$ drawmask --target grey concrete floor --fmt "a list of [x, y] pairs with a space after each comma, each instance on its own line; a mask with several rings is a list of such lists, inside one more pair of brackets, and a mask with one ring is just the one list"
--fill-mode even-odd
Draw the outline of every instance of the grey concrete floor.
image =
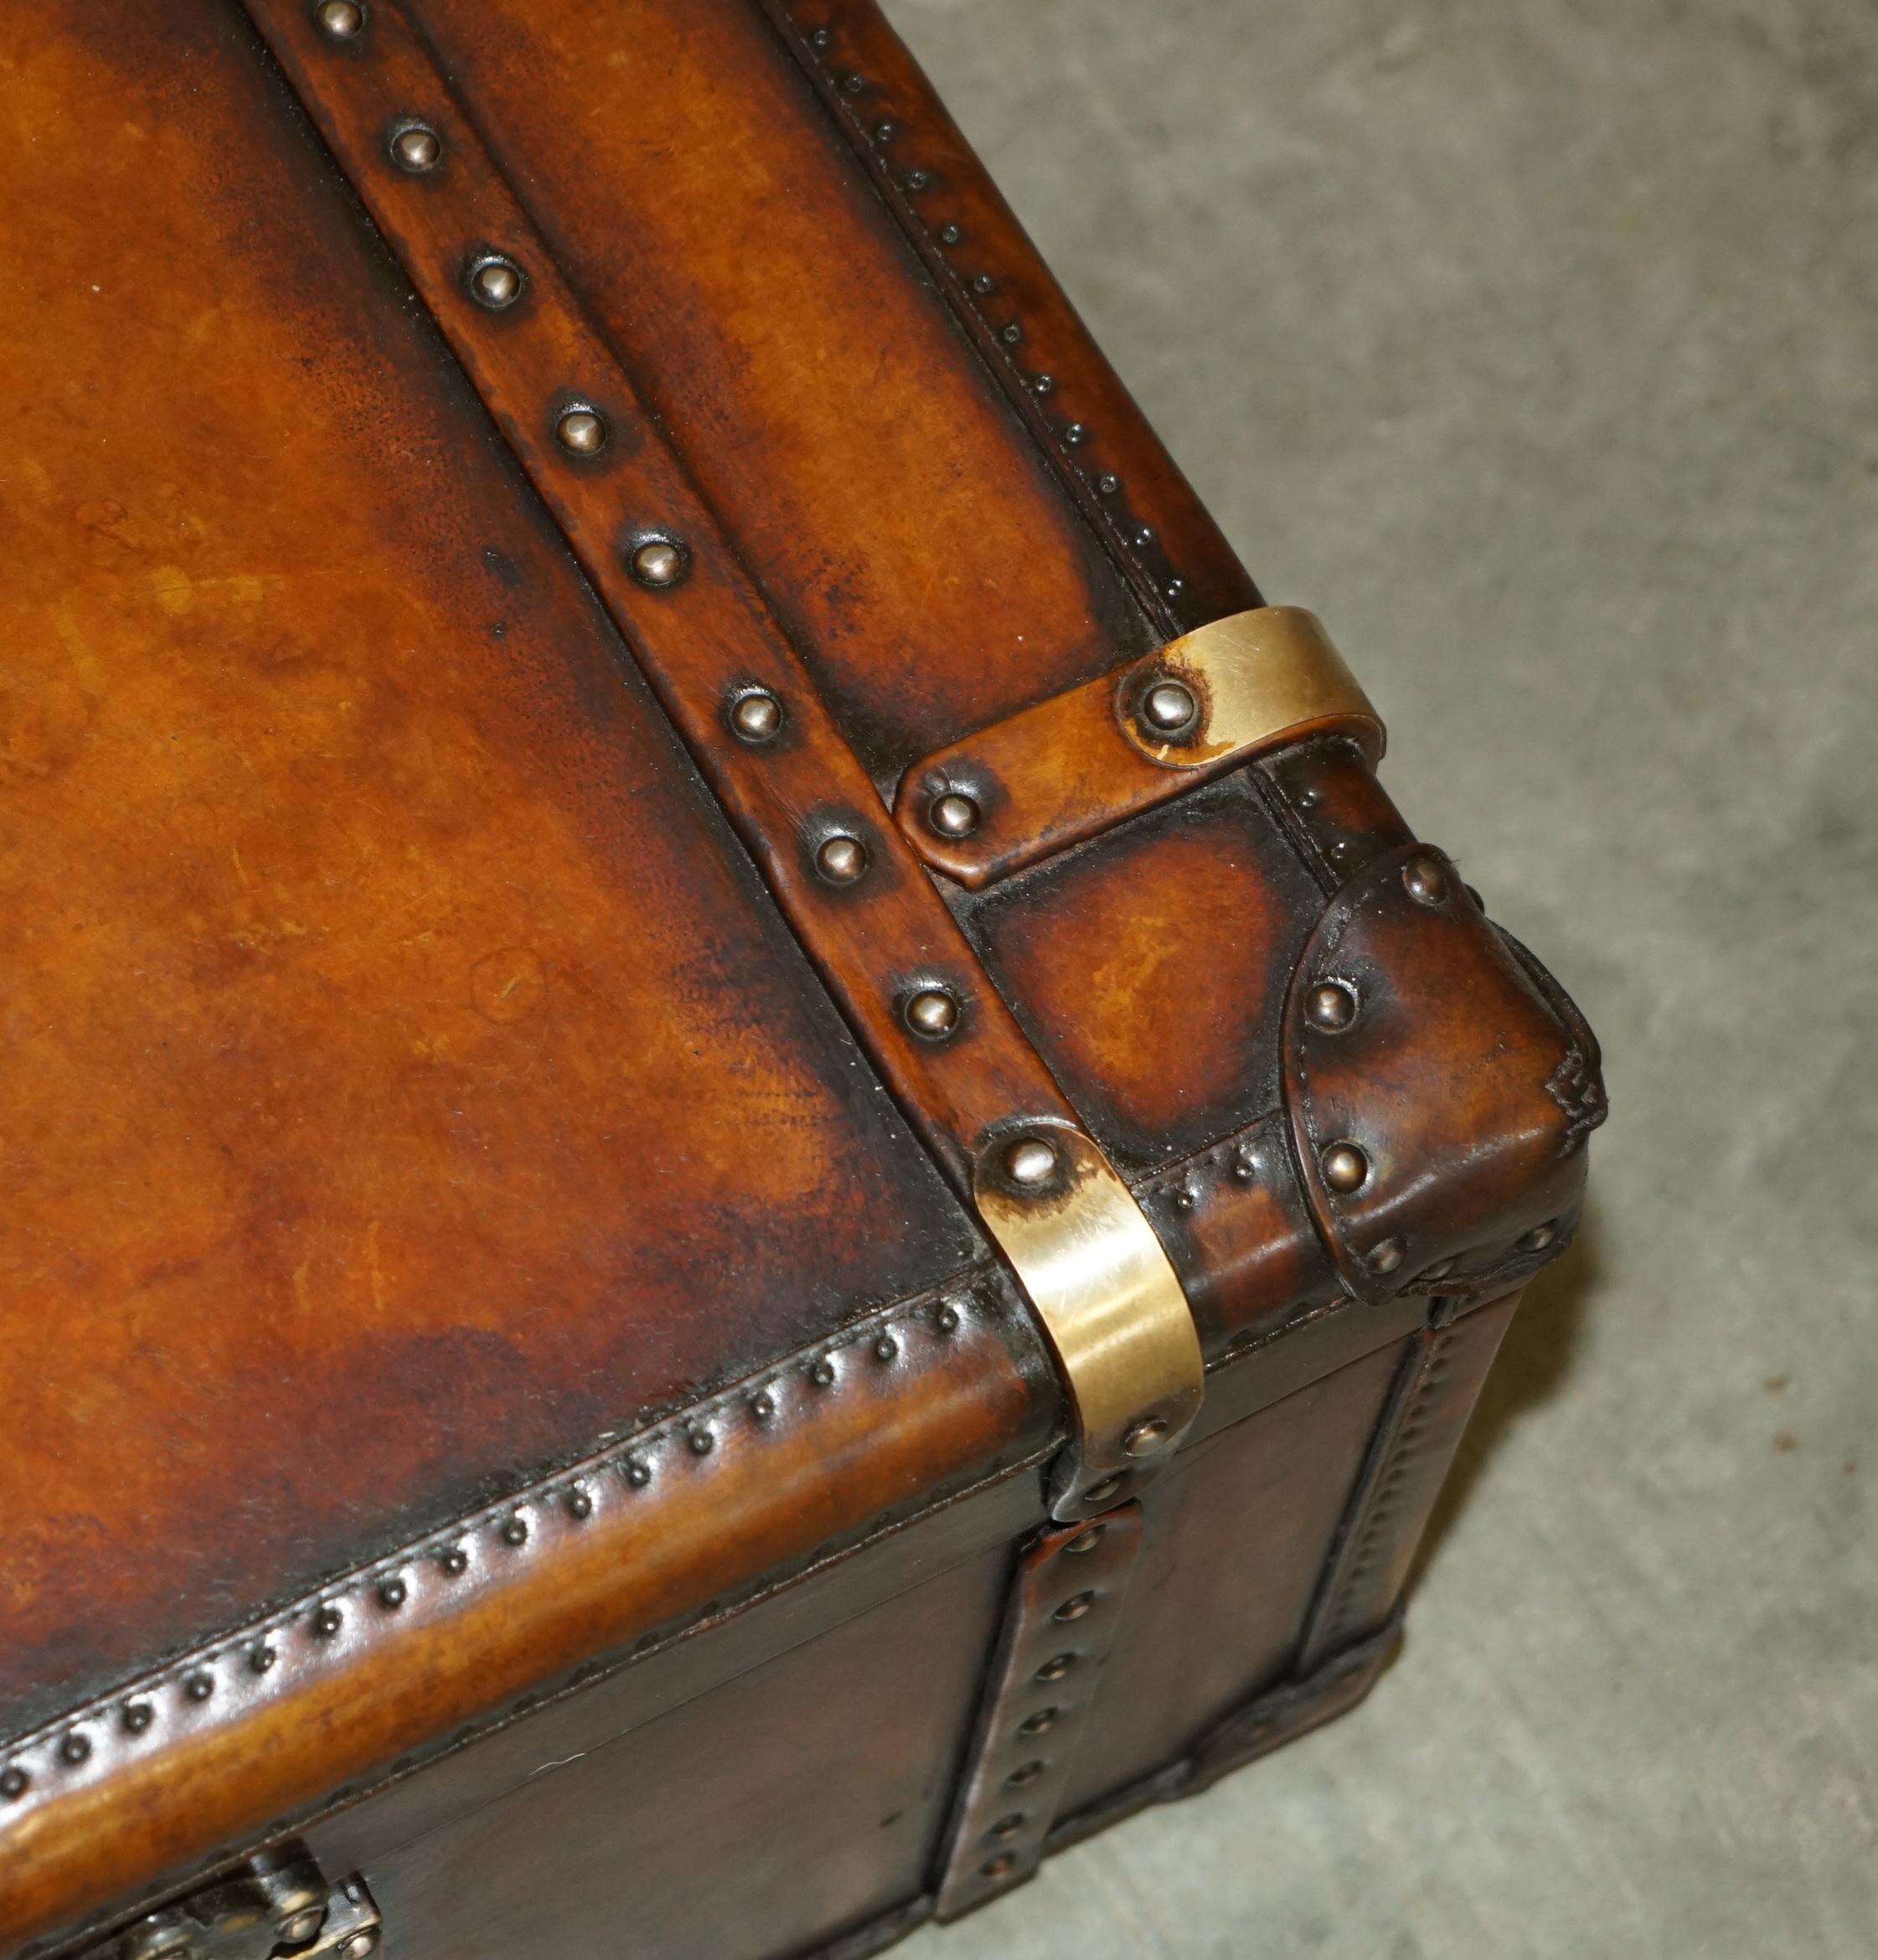
[[1358, 1714], [1191, 1803], [1148, 1815], [1058, 1860], [1021, 1896], [904, 1948], [910, 1960], [1285, 1957], [1870, 1960], [1878, 1951], [1878, 1582], [1869, 1491], [1877, 1471], [1877, 938], [1878, 17], [1866, 0], [898, 0], [889, 8], [1270, 597], [1318, 608], [1388, 716], [1396, 797], [1577, 995], [1605, 1041], [1614, 1120], [1596, 1141], [1588, 1229], [1523, 1311], [1425, 1560], [1404, 1658]]

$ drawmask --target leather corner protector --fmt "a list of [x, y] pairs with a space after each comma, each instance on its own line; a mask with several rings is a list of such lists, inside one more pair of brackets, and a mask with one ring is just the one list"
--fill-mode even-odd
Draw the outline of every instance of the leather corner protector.
[[1332, 900], [1302, 954], [1287, 995], [1283, 1021], [1283, 1090], [1292, 1139], [1313, 1217], [1349, 1291], [1375, 1303], [1406, 1291], [1465, 1296], [1514, 1287], [1570, 1242], [1585, 1181], [1585, 1139], [1606, 1114], [1597, 1044], [1575, 1006], [1531, 957], [1491, 926], [1447, 859], [1419, 843], [1390, 853], [1363, 869]]

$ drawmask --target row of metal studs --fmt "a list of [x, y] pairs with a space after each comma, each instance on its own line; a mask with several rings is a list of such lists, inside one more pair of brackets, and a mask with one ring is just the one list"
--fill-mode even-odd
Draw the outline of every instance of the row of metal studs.
[[[865, 147], [876, 155], [882, 178], [912, 200], [934, 187], [935, 173], [917, 166], [895, 173], [885, 157], [888, 145], [899, 146], [902, 122], [890, 116], [874, 121], [860, 113], [854, 101], [869, 88], [869, 77], [855, 70], [839, 70], [834, 62], [834, 30], [824, 25], [805, 30], [797, 26], [794, 36], [841, 103], [848, 122]], [[1025, 373], [1012, 351], [1024, 339], [1024, 323], [1014, 317], [998, 325], [984, 303], [1000, 291], [997, 277], [988, 270], [969, 274], [953, 266], [958, 295], [984, 327], [1020, 389], [1040, 399], [1054, 395], [1057, 382], [1049, 373]], [[1184, 583], [1168, 564], [1153, 565], [1145, 554], [1157, 540], [1151, 527], [1122, 511], [1103, 508], [1104, 526], [1163, 598], [1172, 601], [1184, 591]], [[1091, 439], [1091, 430], [1080, 420], [1044, 417], [1044, 423], [1059, 446], [1065, 465], [1105, 500], [1120, 497], [1122, 480], [1112, 471], [1085, 469], [1074, 453]], [[950, 221], [934, 226], [910, 200], [903, 207], [937, 247], [950, 255], [967, 242], [961, 226]]]
[[[844, 1341], [818, 1344], [815, 1351], [666, 1421], [541, 1486], [462, 1520], [453, 1529], [328, 1588], [273, 1621], [196, 1655], [113, 1700], [122, 1734], [152, 1741], [157, 1698], [170, 1690], [196, 1707], [213, 1698], [221, 1668], [232, 1663], [258, 1677], [270, 1674], [281, 1657], [278, 1644], [299, 1634], [327, 1646], [344, 1630], [347, 1604], [368, 1594], [383, 1612], [394, 1615], [408, 1602], [410, 1569], [426, 1560], [448, 1580], [462, 1579], [470, 1570], [469, 1543], [492, 1540], [516, 1552], [531, 1540], [531, 1520], [557, 1506], [577, 1524], [595, 1514], [596, 1496], [611, 1474], [634, 1491], [643, 1491], [655, 1480], [653, 1458], [663, 1446], [679, 1444], [694, 1457], [708, 1457], [729, 1434], [724, 1419], [740, 1408], [759, 1430], [770, 1430], [779, 1412], [782, 1386], [792, 1374], [822, 1392], [839, 1385], [838, 1356], [846, 1349], [864, 1348], [877, 1366], [889, 1367], [900, 1357], [905, 1330], [926, 1323], [942, 1338], [956, 1335], [976, 1295], [956, 1289], [890, 1312]], [[95, 1747], [90, 1730], [111, 1715], [103, 1706], [19, 1741], [0, 1775], [0, 1799], [16, 1802], [33, 1787], [34, 1774], [21, 1759], [40, 1756], [59, 1768], [76, 1772], [90, 1759]]]

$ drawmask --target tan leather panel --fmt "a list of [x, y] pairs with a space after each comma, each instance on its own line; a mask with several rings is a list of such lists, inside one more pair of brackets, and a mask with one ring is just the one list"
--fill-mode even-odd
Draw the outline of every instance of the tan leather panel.
[[416, 8], [443, 67], [476, 106], [480, 128], [803, 649], [847, 735], [885, 785], [919, 754], [1147, 648], [1158, 638], [921, 271], [905, 241], [837, 135], [805, 77], [751, 0], [565, 0], [549, 9], [519, 0], [425, 0]]
[[20, 1364], [0, 1371], [0, 1508], [8, 1518], [0, 1694], [7, 1728], [465, 1508], [505, 1479], [818, 1332], [854, 1306], [908, 1292], [972, 1256], [974, 1239], [872, 1081], [545, 524], [229, 8], [84, 0], [19, 20], [0, 152], [17, 285], [0, 328], [9, 420], [0, 709], [0, 1034], [7, 1085], [0, 1328]]

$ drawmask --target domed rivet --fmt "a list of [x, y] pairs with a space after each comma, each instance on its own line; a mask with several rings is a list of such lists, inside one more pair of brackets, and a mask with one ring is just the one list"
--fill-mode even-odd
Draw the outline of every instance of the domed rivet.
[[343, 1617], [338, 1608], [330, 1604], [320, 1607], [314, 1614], [312, 1623], [313, 1633], [321, 1638], [330, 1638], [339, 1631], [343, 1622]]
[[1045, 1772], [1046, 1766], [1041, 1760], [1033, 1760], [1016, 1767], [1005, 1778], [1006, 1786], [1011, 1787], [1022, 1787], [1035, 1781]]
[[1061, 1547], [1062, 1552], [1067, 1555], [1086, 1555], [1096, 1548], [1106, 1533], [1106, 1526], [1098, 1524], [1090, 1526]]
[[1122, 1476], [1116, 1475], [1101, 1480], [1090, 1487], [1083, 1493], [1081, 1500], [1084, 1504], [1099, 1506], [1107, 1503], [1116, 1497], [1122, 1488], [1125, 1479]]
[[1005, 344], [1014, 346], [1019, 344], [1022, 338], [1022, 327], [1019, 322], [1012, 322], [1001, 329], [1000, 337]]
[[1046, 1683], [1060, 1680], [1069, 1674], [1075, 1664], [1075, 1655], [1065, 1653], [1050, 1658], [1040, 1666], [1034, 1677], [1038, 1681]]
[[1557, 1230], [1556, 1221], [1550, 1221], [1534, 1228], [1523, 1235], [1518, 1243], [1519, 1250], [1528, 1252], [1542, 1251], [1556, 1240]]
[[973, 290], [982, 296], [990, 294], [995, 291], [996, 282], [991, 275], [982, 273], [973, 278], [971, 283]]
[[281, 1942], [290, 1945], [299, 1945], [311, 1940], [318, 1933], [324, 1919], [324, 1907], [315, 1906], [295, 1912], [277, 1925]]
[[10, 1766], [0, 1773], [0, 1797], [10, 1801], [22, 1796], [29, 1787], [30, 1777], [25, 1770], [16, 1765]]
[[556, 422], [555, 436], [561, 446], [573, 455], [589, 458], [600, 451], [607, 440], [607, 426], [598, 414], [588, 408], [573, 408], [564, 412]]
[[1368, 1253], [1365, 1262], [1370, 1271], [1379, 1275], [1385, 1275], [1392, 1272], [1401, 1266], [1406, 1256], [1406, 1246], [1401, 1238], [1391, 1236], [1379, 1241]]
[[890, 1334], [882, 1333], [873, 1344], [873, 1351], [875, 1359], [883, 1364], [890, 1363], [896, 1358], [899, 1352], [898, 1344]]
[[1450, 1257], [1434, 1262], [1418, 1275], [1416, 1283], [1433, 1283], [1443, 1279], [1452, 1271], [1458, 1262], [1457, 1258]]
[[519, 1546], [525, 1542], [529, 1535], [529, 1528], [525, 1519], [516, 1514], [505, 1519], [500, 1528], [500, 1536], [504, 1543], [512, 1547]]
[[1026, 1820], [1022, 1813], [1012, 1813], [998, 1819], [986, 1834], [988, 1839], [997, 1841], [1005, 1841], [1019, 1834], [1024, 1828]]
[[874, 132], [875, 139], [877, 142], [885, 144], [891, 142], [897, 134], [897, 126], [890, 121], [883, 121], [875, 128]]
[[1323, 1033], [1339, 1033], [1348, 1029], [1357, 1017], [1358, 1000], [1354, 988], [1347, 983], [1332, 980], [1312, 988], [1306, 998], [1305, 1014], [1309, 1024]]
[[709, 1429], [701, 1426], [690, 1428], [687, 1432], [688, 1445], [693, 1454], [700, 1457], [709, 1454], [715, 1447], [715, 1439], [714, 1433]]
[[1402, 880], [1411, 898], [1422, 905], [1434, 906], [1442, 902], [1448, 892], [1448, 879], [1442, 864], [1432, 856], [1424, 854], [1411, 858], [1402, 868]]
[[1086, 438], [1088, 432], [1086, 426], [1078, 422], [1071, 422], [1062, 431], [1062, 440], [1065, 444], [1072, 446], [1079, 445]]
[[442, 156], [441, 141], [434, 129], [425, 124], [412, 124], [400, 130], [392, 139], [390, 147], [394, 162], [402, 169], [412, 174], [424, 174], [436, 168]]
[[734, 704], [730, 714], [732, 728], [740, 739], [754, 745], [772, 740], [782, 723], [782, 708], [776, 695], [759, 689], [744, 694]]
[[1096, 1596], [1092, 1591], [1086, 1591], [1073, 1596], [1059, 1606], [1052, 1617], [1059, 1622], [1072, 1622], [1083, 1617], [1091, 1610]]
[[91, 1753], [91, 1745], [88, 1737], [75, 1730], [66, 1734], [59, 1744], [59, 1753], [61, 1760], [68, 1765], [76, 1766], [86, 1761]]
[[1055, 1723], [1058, 1710], [1053, 1709], [1045, 1709], [1033, 1715], [1019, 1725], [1018, 1733], [1023, 1736], [1030, 1737], [1046, 1733]]
[[855, 882], [867, 868], [868, 858], [864, 846], [855, 838], [844, 834], [829, 837], [820, 845], [816, 855], [817, 868], [823, 877], [831, 884], [842, 886]]
[[1142, 701], [1143, 719], [1158, 730], [1168, 734], [1183, 728], [1194, 719], [1197, 710], [1196, 699], [1190, 689], [1178, 681], [1164, 679], [1150, 687]]
[[315, 19], [321, 32], [329, 39], [343, 42], [356, 38], [362, 31], [365, 23], [364, 8], [355, 0], [323, 0], [315, 11]]
[[957, 998], [944, 988], [934, 987], [920, 989], [907, 1001], [905, 1010], [906, 1022], [915, 1033], [930, 1040], [942, 1040], [953, 1033], [959, 1022], [959, 1008]]
[[1134, 1425], [1123, 1438], [1123, 1449], [1131, 1457], [1143, 1457], [1152, 1454], [1162, 1448], [1169, 1438], [1170, 1431], [1168, 1423], [1158, 1419], [1151, 1419]]
[[1033, 391], [1040, 395], [1050, 394], [1055, 387], [1054, 376], [1046, 373], [1041, 373], [1034, 377], [1030, 384]]
[[341, 1942], [337, 1950], [340, 1960], [367, 1960], [378, 1947], [380, 1937], [379, 1929], [374, 1926], [361, 1927]]
[[277, 1658], [276, 1651], [265, 1642], [249, 1648], [247, 1658], [250, 1671], [258, 1675], [271, 1670]]
[[639, 583], [653, 589], [666, 588], [679, 581], [686, 568], [686, 556], [679, 546], [668, 539], [658, 539], [642, 543], [632, 554], [632, 569]]
[[909, 172], [905, 180], [907, 189], [916, 193], [929, 188], [931, 179], [930, 173], [923, 169], [916, 168]]
[[472, 297], [482, 306], [490, 311], [505, 310], [520, 297], [524, 282], [521, 271], [512, 260], [500, 257], [486, 258], [473, 268], [468, 282]]
[[591, 1516], [594, 1507], [592, 1495], [585, 1488], [576, 1488], [568, 1493], [565, 1498], [565, 1508], [570, 1516], [577, 1521], [584, 1521]]
[[957, 245], [961, 242], [962, 235], [960, 227], [955, 224], [949, 223], [942, 226], [938, 235], [941, 243], [949, 247]]
[[409, 1596], [406, 1583], [401, 1576], [391, 1576], [381, 1581], [378, 1588], [378, 1596], [382, 1605], [389, 1610], [395, 1611], [401, 1607]]
[[642, 1488], [650, 1484], [653, 1474], [650, 1466], [642, 1459], [629, 1459], [625, 1467], [624, 1474], [629, 1485], [635, 1488]]
[[1325, 1182], [1334, 1192], [1347, 1195], [1358, 1191], [1369, 1179], [1370, 1163], [1363, 1151], [1352, 1142], [1342, 1141], [1331, 1143], [1322, 1153], [1320, 1163]]
[[200, 1703], [210, 1698], [214, 1690], [214, 1681], [211, 1676], [203, 1671], [190, 1674], [185, 1683], [185, 1694], [191, 1701]]
[[452, 1576], [461, 1576], [467, 1570], [468, 1560], [467, 1553], [460, 1547], [449, 1547], [440, 1555], [439, 1563], [445, 1574]]
[[942, 835], [955, 839], [968, 836], [977, 829], [981, 820], [980, 808], [972, 798], [957, 792], [945, 793], [934, 799], [928, 810], [927, 819], [931, 828]]
[[942, 1334], [950, 1334], [956, 1332], [961, 1323], [961, 1317], [958, 1308], [948, 1303], [940, 1305], [934, 1316], [936, 1328]]
[[128, 1704], [124, 1708], [121, 1719], [126, 1730], [132, 1734], [140, 1734], [148, 1728], [154, 1718], [154, 1710], [149, 1703], [138, 1701]]
[[1014, 1184], [1033, 1189], [1047, 1182], [1057, 1170], [1058, 1157], [1055, 1146], [1034, 1136], [1014, 1142], [1006, 1151], [1003, 1160], [1005, 1171]]
[[776, 1405], [773, 1396], [766, 1391], [759, 1393], [750, 1400], [749, 1407], [752, 1416], [757, 1421], [766, 1421], [772, 1418], [776, 1411]]
[[981, 1868], [982, 1875], [989, 1880], [998, 1881], [1009, 1877], [1015, 1871], [1017, 1861], [1010, 1854], [1001, 1854], [985, 1862]]
[[1111, 473], [1105, 473], [1098, 478], [1096, 487], [1099, 493], [1103, 495], [1113, 495], [1120, 487], [1119, 477]]
[[832, 1362], [825, 1356], [813, 1363], [807, 1370], [809, 1380], [817, 1385], [824, 1387], [832, 1385], [836, 1379], [836, 1370]]

